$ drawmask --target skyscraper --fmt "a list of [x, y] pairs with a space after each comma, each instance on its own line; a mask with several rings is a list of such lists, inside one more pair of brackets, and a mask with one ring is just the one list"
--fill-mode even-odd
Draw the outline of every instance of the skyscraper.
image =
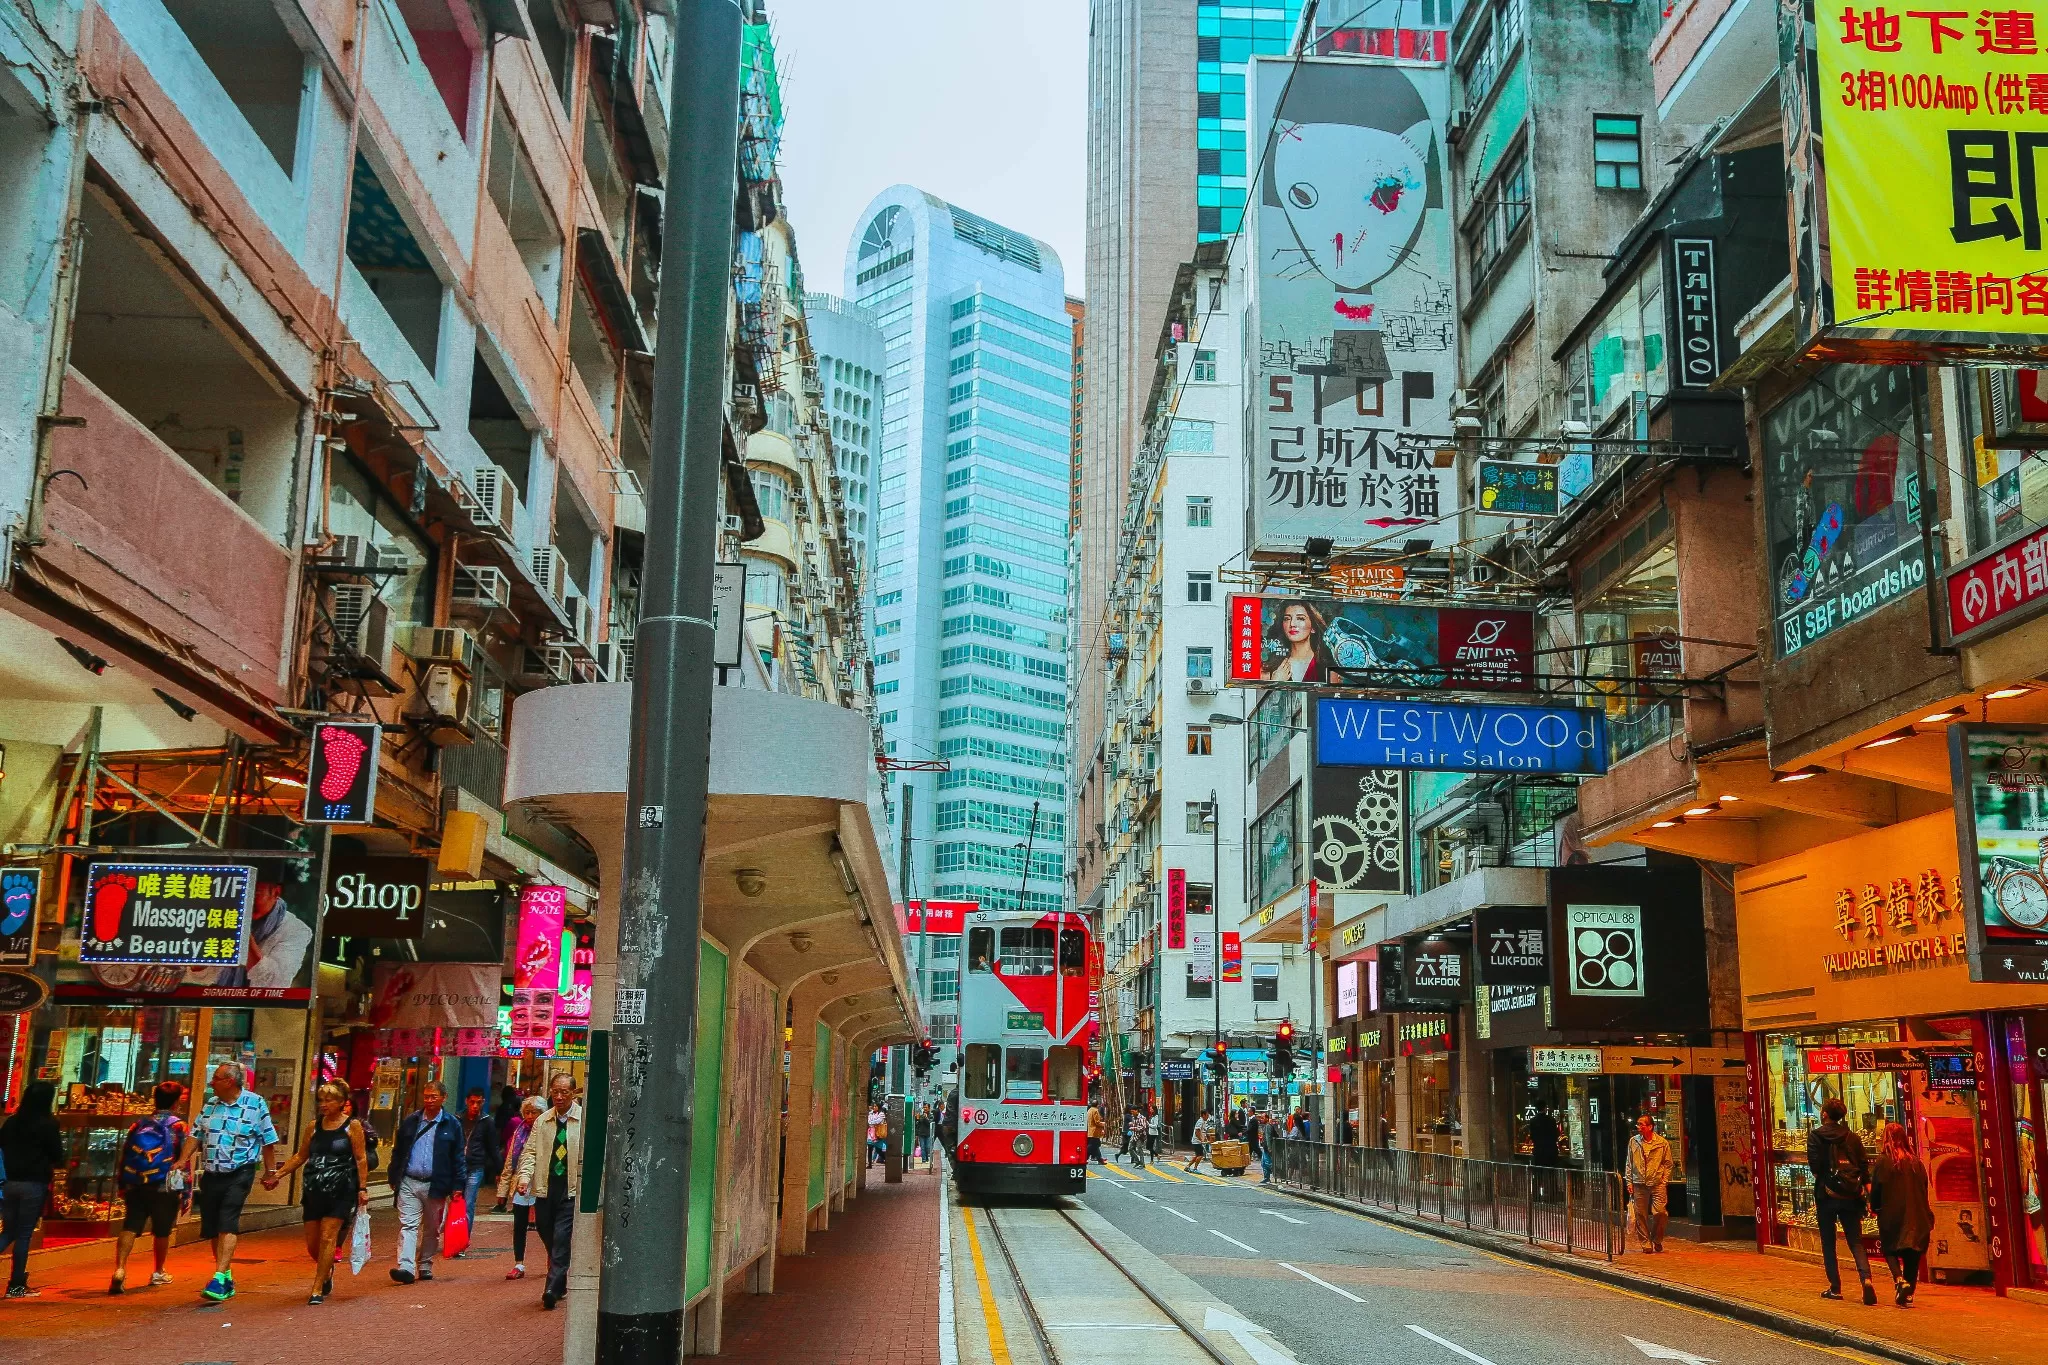
[[[910, 838], [903, 895], [1058, 908], [1062, 903], [1066, 789], [1068, 514], [1071, 457], [1072, 333], [1060, 261], [1049, 246], [911, 187], [898, 185], [879, 195], [862, 215], [844, 267], [846, 294], [875, 314], [886, 345], [872, 605], [877, 705], [886, 755], [899, 764], [944, 760], [949, 771], [896, 770], [892, 805], [899, 858], [907, 822]], [[930, 1001], [928, 1017], [937, 1033], [951, 1002]]]
[[848, 530], [864, 575], [872, 575], [876, 493], [875, 468], [879, 463], [882, 404], [883, 339], [873, 312], [832, 294], [812, 291], [805, 300], [835, 454], [835, 466], [841, 478]]

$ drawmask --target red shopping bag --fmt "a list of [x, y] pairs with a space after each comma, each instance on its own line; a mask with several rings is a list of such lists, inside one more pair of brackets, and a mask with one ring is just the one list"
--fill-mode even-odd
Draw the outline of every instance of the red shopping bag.
[[464, 1253], [471, 1240], [466, 1201], [459, 1192], [449, 1198], [442, 1230], [441, 1251], [444, 1256], [451, 1257]]

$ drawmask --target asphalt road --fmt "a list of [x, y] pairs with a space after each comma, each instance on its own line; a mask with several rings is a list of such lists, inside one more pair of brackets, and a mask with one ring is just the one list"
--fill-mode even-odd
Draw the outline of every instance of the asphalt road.
[[1311, 1365], [1653, 1365], [1660, 1361], [1749, 1365], [1831, 1365], [1868, 1357], [1794, 1341], [1733, 1321], [1404, 1230], [1258, 1187], [1256, 1175], [1215, 1183], [1181, 1177], [1177, 1167], [1160, 1165], [1131, 1180], [1093, 1166], [1083, 1204], [1267, 1332]]

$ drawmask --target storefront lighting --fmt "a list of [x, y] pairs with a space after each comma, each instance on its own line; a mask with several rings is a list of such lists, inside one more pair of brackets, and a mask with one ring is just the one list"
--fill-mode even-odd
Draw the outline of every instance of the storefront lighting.
[[1737, 795], [1729, 793], [1723, 793], [1718, 799], [1718, 803], [1738, 803], [1742, 798]]
[[1993, 690], [1984, 694], [1987, 700], [2002, 700], [2014, 698], [2031, 692], [2037, 689], [2030, 686], [2020, 685], [2014, 685]]
[[306, 783], [301, 779], [291, 776], [276, 774], [266, 775], [266, 780], [276, 785], [299, 789], [304, 789]]
[[1776, 783], [1804, 781], [1825, 774], [1827, 770], [1817, 765], [1808, 765], [1799, 769], [1788, 772], [1774, 772], [1771, 780]]
[[1719, 802], [1711, 802], [1704, 805], [1687, 809], [1684, 813], [1684, 817], [1695, 817], [1708, 815], [1716, 812], [1719, 808]]
[[1667, 818], [1652, 823], [1651, 828], [1656, 829], [1671, 828], [1685, 823], [1685, 817], [1681, 815]]
[[1915, 733], [1910, 726], [1889, 733], [1856, 747], [1866, 750], [1886, 747], [1913, 738]]
[[1936, 724], [1948, 722], [1962, 717], [1966, 713], [1963, 707], [1954, 707], [1926, 715], [1919, 718], [1918, 724]]

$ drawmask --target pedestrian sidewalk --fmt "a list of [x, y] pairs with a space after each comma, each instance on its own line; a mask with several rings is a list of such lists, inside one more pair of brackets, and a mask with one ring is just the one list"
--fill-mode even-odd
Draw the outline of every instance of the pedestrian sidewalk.
[[1818, 1297], [1827, 1284], [1819, 1263], [1758, 1252], [1753, 1242], [1693, 1243], [1670, 1239], [1663, 1254], [1629, 1253], [1614, 1259], [1529, 1245], [1525, 1240], [1324, 1196], [1276, 1183], [1270, 1188], [1409, 1228], [1797, 1336], [1916, 1365], [2038, 1365], [2048, 1354], [2048, 1307], [1996, 1295], [1988, 1288], [1921, 1283], [1912, 1308], [1900, 1309], [1892, 1301], [1892, 1283], [1880, 1259], [1871, 1265], [1880, 1304], [1863, 1306], [1849, 1256], [1842, 1256], [1846, 1298], [1838, 1303]]
[[216, 1365], [382, 1365], [412, 1343], [429, 1345], [429, 1354], [445, 1354], [453, 1343], [474, 1343], [497, 1365], [560, 1365], [566, 1314], [543, 1312], [539, 1303], [546, 1252], [529, 1236], [528, 1279], [512, 1282], [503, 1278], [511, 1265], [511, 1218], [480, 1214], [473, 1245], [463, 1260], [436, 1260], [434, 1281], [402, 1287], [389, 1279], [397, 1242], [396, 1215], [387, 1208], [372, 1215], [373, 1258], [359, 1277], [349, 1274], [345, 1249], [330, 1298], [319, 1308], [306, 1304], [311, 1268], [300, 1226], [247, 1234], [239, 1242], [235, 1263], [237, 1295], [223, 1304], [209, 1304], [198, 1293], [212, 1273], [213, 1255], [203, 1242], [173, 1249], [167, 1262], [173, 1285], [147, 1288], [152, 1262], [147, 1238], [139, 1243], [129, 1265], [127, 1293], [107, 1296], [113, 1248], [91, 1261], [69, 1257], [55, 1267], [30, 1270], [39, 1298], [0, 1301], [0, 1359], [13, 1365], [129, 1365], [136, 1360], [204, 1362]]
[[810, 1234], [806, 1255], [778, 1258], [772, 1296], [740, 1295], [727, 1301], [721, 1361], [784, 1365], [938, 1365], [939, 1355], [939, 1299], [940, 1175], [930, 1170], [906, 1170], [901, 1184], [886, 1184], [878, 1167], [870, 1171], [868, 1183], [824, 1232]]

